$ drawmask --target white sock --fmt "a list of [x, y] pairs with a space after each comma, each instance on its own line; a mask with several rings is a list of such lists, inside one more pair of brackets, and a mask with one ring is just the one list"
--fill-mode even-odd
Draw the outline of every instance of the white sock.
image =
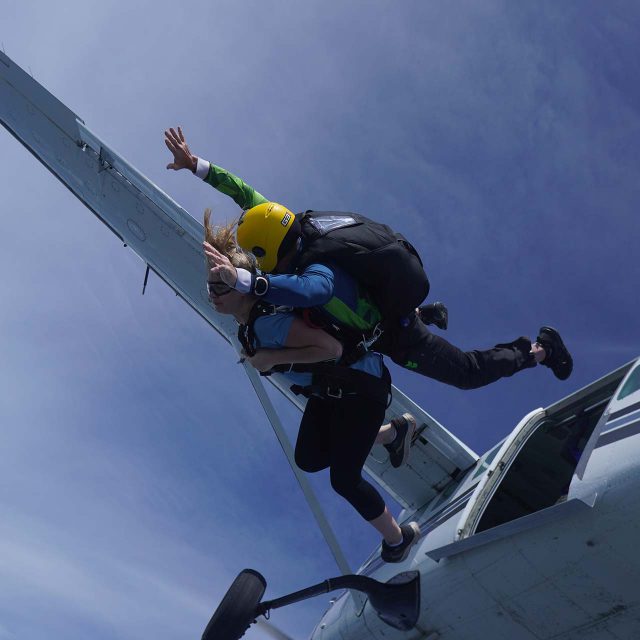
[[404, 541], [404, 536], [403, 534], [401, 541], [397, 543], [394, 544], [387, 542], [386, 545], [393, 548], [394, 547], [400, 546]]

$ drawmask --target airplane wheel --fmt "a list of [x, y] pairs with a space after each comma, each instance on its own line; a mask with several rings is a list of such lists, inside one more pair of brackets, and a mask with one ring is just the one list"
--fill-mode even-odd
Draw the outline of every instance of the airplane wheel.
[[244, 569], [236, 578], [228, 590], [209, 622], [202, 636], [202, 640], [239, 640], [256, 618], [259, 604], [266, 589], [266, 580], [262, 575], [252, 569]]

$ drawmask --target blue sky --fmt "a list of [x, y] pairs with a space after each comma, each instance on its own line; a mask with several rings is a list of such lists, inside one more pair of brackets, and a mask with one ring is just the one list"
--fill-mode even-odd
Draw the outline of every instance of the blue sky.
[[[166, 2], [67, 2], [62, 10], [43, 2], [22, 1], [3, 17], [0, 37], [6, 53], [85, 120], [88, 126], [198, 218], [208, 205], [220, 219], [236, 216], [236, 205], [186, 173], [167, 172], [163, 129], [181, 124], [194, 152], [237, 173], [265, 195], [294, 209], [356, 210], [391, 224], [413, 240], [426, 262], [433, 298], [445, 301], [450, 309], [449, 339], [465, 349], [486, 348], [550, 324], [560, 329], [575, 357], [575, 375], [563, 384], [543, 367], [468, 393], [393, 368], [394, 382], [478, 453], [505, 436], [528, 409], [549, 404], [638, 355], [637, 262], [640, 149], [639, 9], [626, 2], [461, 2], [191, 2], [183, 8]], [[29, 637], [84, 638], [197, 637], [237, 571], [247, 566], [267, 576], [270, 598], [337, 573], [245, 376], [223, 341], [152, 275], [145, 298], [140, 297], [144, 266], [6, 132], [0, 132], [1, 268], [0, 483], [0, 640]], [[377, 538], [320, 475], [310, 478], [354, 567], [369, 553]], [[306, 637], [328, 601], [320, 598], [274, 613], [273, 619], [295, 637]], [[297, 412], [279, 403], [292, 439], [296, 431]]]

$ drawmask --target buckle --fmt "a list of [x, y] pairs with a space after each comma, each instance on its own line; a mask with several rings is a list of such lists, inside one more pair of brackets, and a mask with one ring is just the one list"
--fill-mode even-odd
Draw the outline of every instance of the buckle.
[[358, 347], [363, 346], [365, 352], [380, 338], [384, 331], [382, 327], [381, 328], [381, 323], [377, 323], [372, 332], [368, 340], [363, 337], [362, 341], [357, 345]]
[[332, 389], [330, 385], [327, 385], [326, 392], [326, 396], [332, 398], [337, 399], [341, 399], [343, 396], [342, 388], [340, 387], [336, 387]]

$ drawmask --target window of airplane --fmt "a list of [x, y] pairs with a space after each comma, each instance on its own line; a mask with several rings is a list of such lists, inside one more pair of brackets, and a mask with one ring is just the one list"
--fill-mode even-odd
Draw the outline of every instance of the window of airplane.
[[492, 449], [485, 454], [485, 457], [478, 460], [478, 467], [473, 475], [474, 479], [482, 475], [489, 467], [500, 450], [504, 441], [500, 442]]
[[491, 450], [485, 459], [484, 462], [488, 467], [494, 459], [498, 452], [502, 446], [503, 442], [501, 442], [492, 450]]
[[487, 453], [485, 459], [481, 461], [473, 477], [476, 478], [483, 474], [486, 471], [502, 446], [503, 442], [501, 442]]
[[626, 397], [630, 395], [636, 391], [640, 388], [640, 366], [633, 371], [622, 387], [617, 397], [617, 400], [621, 400]]

